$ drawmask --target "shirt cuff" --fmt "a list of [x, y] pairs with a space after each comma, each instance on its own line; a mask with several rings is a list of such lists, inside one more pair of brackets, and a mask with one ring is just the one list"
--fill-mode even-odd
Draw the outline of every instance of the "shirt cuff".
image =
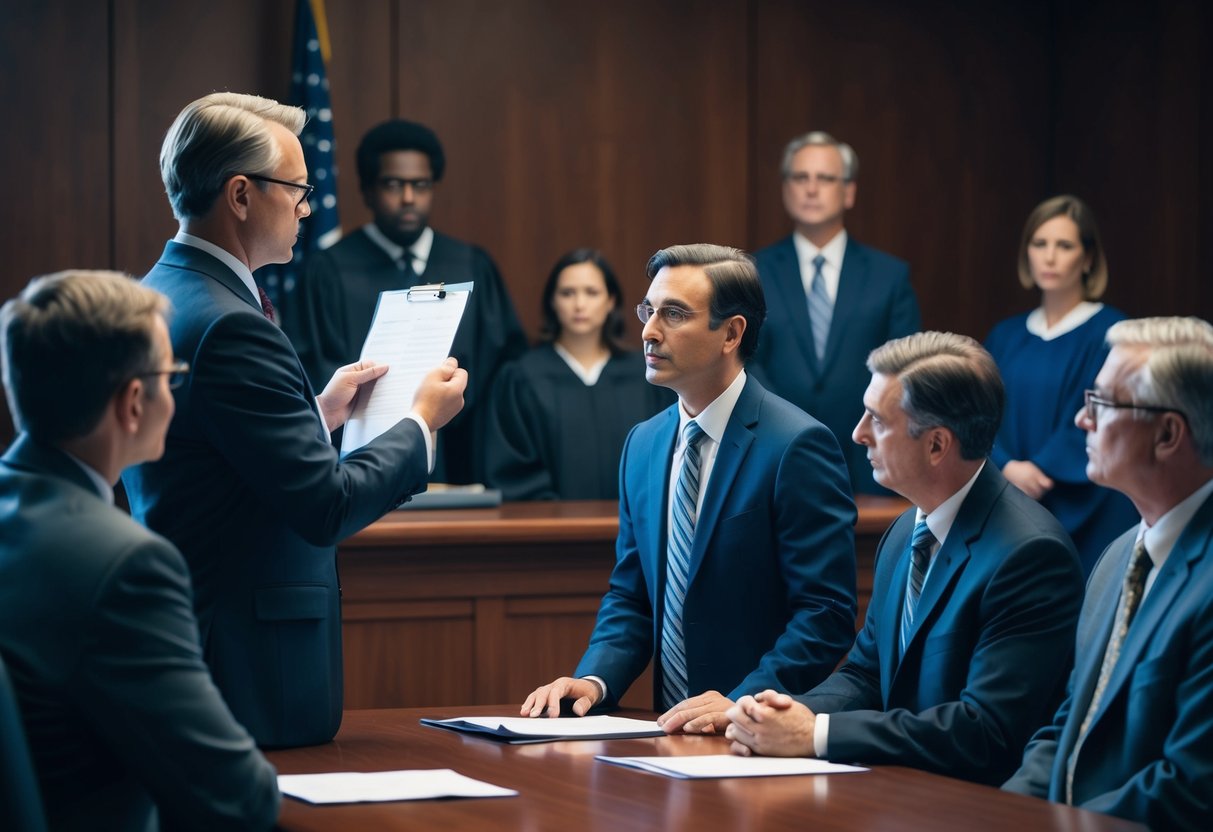
[[405, 418], [414, 421], [421, 429], [425, 443], [427, 464], [427, 475], [432, 473], [435, 467], [435, 454], [433, 437], [429, 428], [425, 421], [421, 416], [414, 412], [410, 412]]
[[327, 435], [331, 437], [332, 431], [325, 418], [323, 410], [320, 405], [318, 397], [313, 400], [316, 411]]
[[819, 758], [824, 759], [828, 759], [828, 748], [829, 714], [815, 714], [815, 721], [813, 741], [815, 755]]
[[605, 680], [600, 677], [592, 675], [588, 675], [581, 678], [595, 683], [599, 688], [599, 699], [593, 704], [597, 705], [605, 701], [608, 692]]

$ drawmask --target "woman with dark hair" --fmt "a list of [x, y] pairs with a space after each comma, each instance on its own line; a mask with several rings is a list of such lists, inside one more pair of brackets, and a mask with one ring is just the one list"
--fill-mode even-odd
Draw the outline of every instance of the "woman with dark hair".
[[1077, 197], [1063, 195], [1044, 201], [1031, 212], [1024, 228], [1018, 259], [1019, 280], [1025, 289], [1039, 289], [1042, 304], [1032, 311], [1000, 322], [991, 332], [985, 345], [998, 365], [1006, 387], [1007, 407], [991, 458], [1013, 484], [1051, 510], [1072, 537], [1088, 574], [1108, 542], [1139, 520], [1130, 502], [1119, 493], [1091, 484], [1086, 474], [1085, 434], [1075, 424], [1075, 415], [1084, 403], [1084, 390], [1091, 387], [1109, 351], [1104, 339], [1109, 326], [1126, 317], [1123, 312], [1098, 302], [1107, 285], [1108, 273], [1095, 219], [1089, 207]]
[[501, 489], [506, 500], [571, 499], [618, 499], [618, 460], [629, 429], [675, 401], [671, 391], [648, 384], [642, 354], [622, 348], [623, 319], [620, 313], [622, 297], [618, 281], [604, 257], [593, 249], [578, 249], [563, 256], [552, 269], [542, 294], [543, 343], [501, 370], [496, 381], [489, 420], [487, 462], [488, 484]]

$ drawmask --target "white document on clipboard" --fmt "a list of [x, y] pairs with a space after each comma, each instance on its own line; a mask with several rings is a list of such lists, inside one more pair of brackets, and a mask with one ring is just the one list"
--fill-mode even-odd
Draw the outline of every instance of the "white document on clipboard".
[[361, 353], [361, 359], [389, 365], [390, 369], [385, 375], [360, 389], [352, 415], [345, 425], [341, 450], [343, 455], [358, 449], [389, 429], [408, 414], [416, 391], [425, 375], [444, 361], [449, 355], [455, 335], [473, 288], [472, 282], [455, 284], [434, 284], [380, 293], [375, 314]]

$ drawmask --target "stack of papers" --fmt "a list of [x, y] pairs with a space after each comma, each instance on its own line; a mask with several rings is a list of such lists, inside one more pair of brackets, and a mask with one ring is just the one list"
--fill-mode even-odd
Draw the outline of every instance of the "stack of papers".
[[682, 779], [748, 777], [823, 774], [867, 771], [867, 768], [833, 763], [815, 758], [780, 758], [755, 756], [747, 757], [732, 755], [613, 757], [598, 755], [596, 759], [609, 763]]
[[461, 732], [514, 744], [546, 742], [562, 740], [588, 740], [657, 737], [666, 735], [656, 722], [611, 716], [589, 716], [568, 718], [488, 717], [472, 717], [438, 720], [422, 718], [419, 722], [428, 726]]
[[432, 770], [407, 770], [363, 773], [354, 772], [296, 775], [278, 775], [279, 790], [284, 794], [315, 804], [399, 801], [456, 797], [496, 797], [517, 796], [518, 792], [469, 778], [449, 769]]

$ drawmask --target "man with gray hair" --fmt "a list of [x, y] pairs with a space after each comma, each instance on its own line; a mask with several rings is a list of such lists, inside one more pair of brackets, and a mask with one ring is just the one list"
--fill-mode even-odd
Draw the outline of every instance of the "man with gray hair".
[[1075, 550], [1063, 529], [1045, 509], [1009, 484], [988, 458], [1005, 404], [1003, 386], [993, 359], [974, 339], [950, 333], [926, 332], [895, 340], [873, 351], [867, 361], [872, 376], [863, 400], [865, 413], [854, 430], [854, 441], [865, 449], [877, 482], [915, 504], [894, 523], [879, 545], [872, 598], [865, 622], [845, 665], [809, 692], [794, 698], [771, 691], [742, 699], [728, 712], [732, 723], [726, 730], [736, 753], [820, 757], [841, 761], [910, 766], [987, 784], [1001, 783], [1017, 764], [1023, 744], [1061, 698], [1082, 591], [1081, 571]]
[[260, 266], [289, 261], [300, 220], [309, 216], [307, 172], [297, 135], [305, 121], [302, 110], [250, 95], [215, 93], [187, 105], [169, 129], [160, 152], [162, 177], [180, 229], [144, 282], [168, 296], [176, 310], [170, 327], [174, 350], [193, 370], [177, 394], [177, 416], [170, 427], [163, 459], [128, 470], [123, 477], [134, 516], [178, 545], [190, 566], [205, 657], [234, 714], [263, 746], [293, 746], [326, 742], [336, 733], [342, 714], [342, 669], [339, 593], [334, 546], [424, 488], [433, 460], [433, 437], [460, 409], [468, 375], [451, 358], [424, 378], [407, 418], [361, 449], [339, 459], [329, 434], [347, 420], [359, 387], [383, 375], [389, 367], [363, 362], [342, 367], [317, 396], [252, 275]]
[[861, 401], [865, 382], [864, 361], [870, 351], [889, 340], [916, 332], [922, 325], [906, 262], [852, 240], [844, 227], [844, 215], [855, 203], [859, 162], [853, 148], [818, 130], [792, 140], [785, 149], [782, 166], [783, 203], [795, 227], [792, 235], [756, 253], [757, 264], [771, 308], [755, 360], [755, 372], [772, 391], [815, 416], [834, 432], [844, 452], [855, 493], [881, 493], [861, 448], [849, 441], [851, 430], [862, 414]]
[[[123, 275], [110, 272], [65, 272], [36, 279], [0, 311], [4, 390], [20, 434], [0, 461], [0, 654], [13, 679], [48, 825], [53, 830], [134, 829], [269, 829], [280, 807], [275, 772], [231, 713], [211, 679], [203, 659], [186, 563], [172, 543], [140, 526], [115, 506], [112, 488], [123, 467], [160, 457], [175, 404], [170, 390], [189, 374], [189, 366], [174, 360], [165, 318], [166, 298]], [[11, 821], [11, 806], [0, 807], [0, 825]]]
[[1110, 352], [1074, 421], [1087, 433], [1088, 473], [1091, 481], [1125, 493], [1141, 515], [1141, 522], [1108, 546], [1091, 575], [1077, 631], [1075, 663], [1066, 698], [1052, 721], [1036, 733], [1025, 752], [1020, 769], [1003, 788], [1134, 820], [1156, 829], [1206, 830], [1213, 815], [1213, 326], [1196, 318], [1150, 318], [1117, 322], [1106, 333]]

